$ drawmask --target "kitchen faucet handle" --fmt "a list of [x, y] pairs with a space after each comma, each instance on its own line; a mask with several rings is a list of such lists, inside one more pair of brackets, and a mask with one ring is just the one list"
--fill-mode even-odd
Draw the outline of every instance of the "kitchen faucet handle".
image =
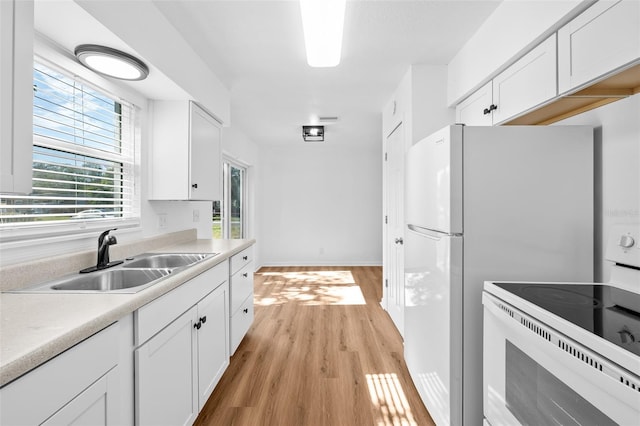
[[98, 240], [100, 244], [104, 239], [109, 233], [109, 232], [117, 230], [119, 228], [111, 228], [113, 229], [108, 229], [101, 233]]

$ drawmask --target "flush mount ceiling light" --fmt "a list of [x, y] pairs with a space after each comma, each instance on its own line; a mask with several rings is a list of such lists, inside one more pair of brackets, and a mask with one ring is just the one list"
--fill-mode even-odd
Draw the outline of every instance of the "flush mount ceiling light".
[[346, 0], [300, 0], [301, 11], [308, 64], [313, 67], [332, 67], [337, 66], [340, 62]]
[[76, 47], [74, 54], [80, 62], [88, 68], [94, 71], [107, 76], [125, 80], [143, 80], [149, 75], [149, 68], [141, 61], [135, 57], [124, 52], [111, 48], [103, 46], [90, 44], [84, 44]]
[[324, 126], [308, 125], [304, 125], [302, 134], [304, 141], [309, 142], [315, 142], [324, 141]]

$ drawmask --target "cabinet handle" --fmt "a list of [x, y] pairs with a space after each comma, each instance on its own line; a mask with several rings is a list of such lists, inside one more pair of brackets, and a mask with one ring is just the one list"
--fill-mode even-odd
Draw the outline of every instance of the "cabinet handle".
[[498, 106], [494, 104], [491, 104], [489, 107], [484, 109], [483, 112], [484, 115], [490, 114], [493, 111], [498, 109]]
[[207, 318], [208, 317], [204, 316], [200, 318], [200, 320], [202, 323], [202, 324], [206, 323]]
[[244, 256], [241, 258], [245, 261], [249, 260], [248, 259], [248, 256]]
[[246, 278], [248, 277], [248, 273], [243, 273], [242, 276]]
[[198, 184], [196, 183], [195, 183], [191, 185], [192, 187], [192, 188], [196, 189], [198, 188]]
[[244, 308], [246, 309], [243, 309], [243, 311], [246, 315], [248, 312], [248, 308]]
[[202, 321], [201, 320], [199, 321], [198, 322], [194, 324], [194, 328], [198, 329], [198, 330], [200, 329], [202, 325]]

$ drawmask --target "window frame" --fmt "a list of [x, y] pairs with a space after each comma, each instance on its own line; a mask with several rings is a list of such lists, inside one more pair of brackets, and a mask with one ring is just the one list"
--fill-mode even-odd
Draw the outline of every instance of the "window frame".
[[115, 99], [120, 99], [130, 105], [134, 116], [133, 125], [133, 170], [132, 177], [134, 181], [132, 187], [133, 191], [132, 198], [134, 216], [127, 218], [110, 218], [86, 220], [35, 223], [12, 223], [0, 229], [0, 243], [16, 243], [45, 238], [57, 240], [66, 240], [82, 238], [97, 231], [115, 227], [122, 229], [141, 229], [142, 206], [141, 187], [141, 120], [146, 111], [139, 105], [146, 105], [146, 98], [137, 92], [107, 79], [80, 65], [71, 54], [59, 46], [37, 34], [34, 41], [34, 62], [39, 62], [45, 66], [79, 80], [84, 84]]
[[221, 225], [221, 239], [227, 239], [232, 238], [231, 233], [231, 222], [230, 205], [231, 193], [230, 189], [231, 171], [231, 167], [241, 169], [243, 173], [243, 177], [241, 185], [241, 201], [240, 224], [241, 234], [238, 238], [242, 239], [247, 238], [248, 226], [247, 220], [248, 216], [248, 193], [249, 187], [248, 183], [250, 166], [246, 165], [223, 155], [222, 166], [223, 197], [220, 201]]

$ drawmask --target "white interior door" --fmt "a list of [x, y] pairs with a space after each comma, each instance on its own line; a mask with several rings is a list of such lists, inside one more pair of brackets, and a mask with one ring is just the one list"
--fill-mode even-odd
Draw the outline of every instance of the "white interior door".
[[404, 164], [405, 160], [404, 133], [403, 125], [401, 123], [389, 136], [386, 141], [387, 163], [387, 213], [388, 229], [386, 242], [388, 255], [387, 282], [386, 294], [387, 298], [387, 310], [389, 314], [401, 335], [404, 335], [404, 220]]

